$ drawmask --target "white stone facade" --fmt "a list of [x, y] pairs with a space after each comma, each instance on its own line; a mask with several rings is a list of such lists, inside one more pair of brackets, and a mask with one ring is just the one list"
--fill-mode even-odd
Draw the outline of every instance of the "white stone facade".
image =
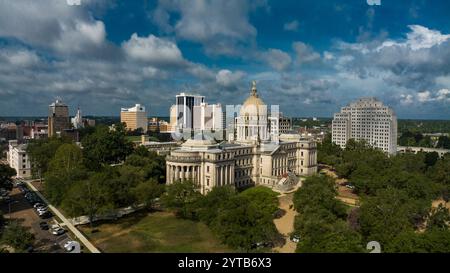
[[271, 141], [270, 137], [269, 118], [267, 114], [267, 107], [259, 97], [254, 83], [250, 96], [242, 106], [239, 115], [236, 119], [236, 139], [219, 143], [211, 139], [207, 139], [201, 134], [193, 139], [189, 139], [178, 149], [172, 150], [166, 158], [166, 181], [168, 185], [178, 181], [191, 180], [199, 186], [202, 193], [207, 193], [214, 187], [226, 185], [231, 185], [238, 188], [256, 185], [264, 185], [272, 188], [276, 186], [281, 179], [289, 174], [310, 176], [317, 172], [317, 151], [316, 144], [313, 140], [300, 138], [299, 134], [287, 134], [277, 135], [276, 141]]
[[332, 141], [343, 148], [345, 148], [346, 144], [349, 139], [364, 140], [371, 145], [384, 151], [390, 154], [395, 154], [397, 151], [397, 118], [393, 110], [374, 98], [362, 98], [349, 104], [348, 106], [342, 107], [340, 112], [335, 114], [332, 124]]
[[31, 164], [28, 156], [26, 152], [26, 144], [18, 144], [17, 140], [10, 140], [9, 143], [9, 148], [7, 157], [9, 166], [16, 170], [17, 176], [19, 178], [31, 178]]

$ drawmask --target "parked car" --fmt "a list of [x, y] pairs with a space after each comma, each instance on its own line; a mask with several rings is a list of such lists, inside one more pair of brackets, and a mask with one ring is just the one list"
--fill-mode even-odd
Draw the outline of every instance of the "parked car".
[[53, 214], [49, 211], [46, 212], [42, 214], [39, 214], [39, 217], [42, 219], [47, 219], [53, 216]]
[[300, 236], [296, 235], [292, 235], [294, 236], [290, 236], [292, 237], [290, 238], [292, 242], [297, 243], [300, 241]]
[[75, 248], [76, 245], [79, 244], [77, 241], [67, 241], [64, 245], [64, 249], [68, 252], [72, 252]]
[[61, 235], [65, 233], [65, 229], [64, 229], [58, 224], [53, 224], [51, 227], [51, 232], [52, 234], [57, 236]]
[[347, 184], [346, 187], [353, 190], [354, 188], [355, 190], [355, 186], [351, 185], [352, 184]]
[[46, 205], [42, 203], [35, 203], [33, 206], [35, 209], [42, 208], [42, 207], [46, 207]]
[[39, 215], [43, 214], [49, 211], [48, 210], [47, 208], [42, 208], [44, 209], [38, 209], [36, 210], [38, 214]]
[[9, 191], [5, 189], [1, 188], [0, 191], [0, 197], [5, 197], [9, 195]]
[[25, 194], [29, 193], [29, 191], [26, 187], [22, 186], [19, 186], [18, 189], [19, 189], [21, 193]]
[[39, 223], [39, 225], [42, 230], [48, 230], [49, 228], [49, 226], [47, 222], [43, 221]]

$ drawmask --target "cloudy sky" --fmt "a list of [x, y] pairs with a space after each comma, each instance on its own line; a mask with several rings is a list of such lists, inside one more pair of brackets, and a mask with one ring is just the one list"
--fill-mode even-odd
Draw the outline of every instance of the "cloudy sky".
[[278, 104], [283, 113], [293, 116], [330, 116], [342, 106], [359, 97], [375, 96], [394, 108], [400, 118], [450, 119], [450, 0], [381, 0], [381, 6], [371, 6], [364, 0], [285, 0], [281, 1], [261, 0], [134, 0], [130, 1], [110, 0], [81, 0], [81, 6], [70, 6], [63, 0], [0, 0], [0, 116], [25, 115], [45, 115], [51, 101], [60, 96], [71, 108], [71, 115], [79, 105], [85, 114], [106, 115], [118, 115], [121, 107], [142, 103], [148, 108], [149, 115], [168, 115], [168, 108], [175, 101], [174, 95], [182, 91], [204, 94], [210, 103], [239, 104], [248, 96], [251, 80], [257, 80], [259, 93], [267, 104]]

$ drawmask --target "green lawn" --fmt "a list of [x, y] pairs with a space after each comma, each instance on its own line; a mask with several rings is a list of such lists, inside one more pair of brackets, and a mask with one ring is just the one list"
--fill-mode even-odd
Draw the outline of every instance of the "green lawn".
[[232, 252], [229, 248], [221, 244], [204, 223], [176, 218], [173, 214], [166, 212], [155, 212], [150, 214], [142, 212], [120, 219], [113, 223], [104, 223], [97, 226], [98, 232], [92, 233], [87, 225], [80, 228], [99, 249], [103, 252], [119, 253], [138, 252], [161, 252], [165, 253], [172, 252]]
[[141, 136], [126, 136], [126, 139], [132, 142], [137, 141], [141, 141]]

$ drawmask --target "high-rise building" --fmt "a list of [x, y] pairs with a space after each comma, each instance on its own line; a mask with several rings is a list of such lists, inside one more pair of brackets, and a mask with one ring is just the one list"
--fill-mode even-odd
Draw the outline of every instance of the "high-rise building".
[[332, 124], [332, 141], [344, 149], [348, 139], [364, 140], [369, 144], [390, 154], [395, 154], [397, 150], [397, 119], [394, 111], [375, 98], [362, 98], [342, 108], [340, 112], [335, 114]]
[[193, 121], [193, 129], [196, 130], [219, 131], [224, 129], [223, 124], [223, 113], [221, 104], [212, 104], [202, 103], [199, 105], [193, 107], [193, 112], [194, 116]]
[[129, 130], [136, 130], [136, 129], [140, 128], [142, 129], [144, 133], [146, 133], [148, 129], [148, 122], [147, 113], [144, 106], [140, 105], [141, 104], [137, 104], [133, 107], [129, 108], [121, 108], [121, 122], [126, 124], [126, 129]]
[[70, 129], [71, 127], [69, 115], [69, 111], [68, 106], [61, 101], [62, 100], [57, 99], [56, 101], [49, 106], [48, 125], [48, 136], [50, 137], [55, 136], [62, 133], [66, 129]]
[[194, 106], [200, 106], [200, 104], [205, 102], [205, 97], [198, 95], [192, 95], [184, 93], [180, 93], [179, 95], [176, 95], [176, 117], [177, 123], [176, 125], [178, 129], [187, 129], [192, 130], [194, 125]]
[[279, 120], [279, 130], [280, 134], [287, 133], [291, 131], [292, 131], [292, 119], [288, 117], [284, 116], [280, 113]]

